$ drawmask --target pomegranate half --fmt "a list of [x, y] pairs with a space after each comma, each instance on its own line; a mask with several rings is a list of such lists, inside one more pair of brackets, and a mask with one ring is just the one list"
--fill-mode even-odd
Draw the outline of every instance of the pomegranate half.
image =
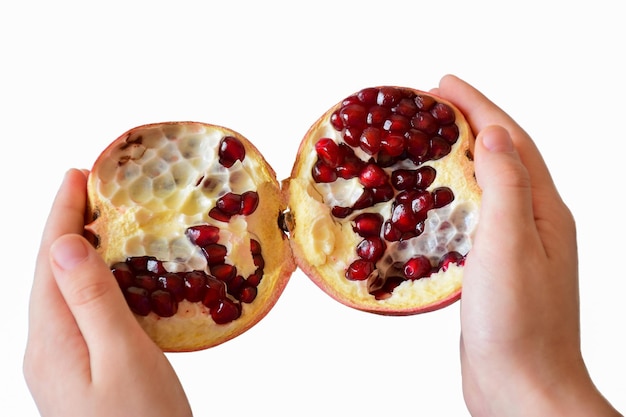
[[145, 125], [129, 130], [108, 146], [93, 165], [88, 183], [88, 205], [86, 233], [112, 270], [132, 311], [148, 334], [164, 351], [188, 351], [212, 347], [239, 335], [261, 320], [272, 308], [298, 265], [319, 287], [341, 303], [360, 310], [387, 315], [405, 315], [429, 311], [448, 305], [460, 297], [463, 266], [478, 219], [480, 192], [474, 177], [471, 157], [474, 137], [464, 117], [452, 104], [434, 95], [409, 88], [384, 86], [363, 89], [333, 106], [310, 127], [299, 147], [290, 178], [278, 183], [275, 173], [252, 143], [235, 131], [219, 126], [194, 122], [174, 122]]
[[333, 106], [314, 123], [302, 141], [290, 179], [284, 182], [291, 219], [290, 240], [298, 266], [324, 291], [342, 303], [360, 310], [389, 315], [406, 315], [429, 311], [446, 306], [460, 298], [464, 260], [471, 247], [473, 233], [479, 217], [480, 191], [474, 177], [472, 157], [474, 136], [465, 118], [453, 104], [431, 94], [408, 88], [384, 86], [363, 89]]
[[286, 208], [275, 173], [252, 144], [236, 131], [213, 125], [188, 122], [143, 125], [130, 130], [113, 142], [97, 159], [91, 171], [88, 183], [88, 207], [86, 231], [113, 272], [132, 311], [151, 338], [165, 351], [186, 351], [204, 349], [224, 342], [244, 332], [266, 315], [278, 299], [295, 267], [287, 238], [276, 221]]

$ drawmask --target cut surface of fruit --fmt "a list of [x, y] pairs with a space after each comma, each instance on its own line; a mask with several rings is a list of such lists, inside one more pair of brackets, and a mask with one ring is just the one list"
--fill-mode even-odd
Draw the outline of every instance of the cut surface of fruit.
[[142, 126], [132, 129], [113, 142], [95, 162], [88, 183], [88, 222], [86, 232], [112, 271], [131, 309], [146, 332], [164, 351], [186, 351], [207, 348], [224, 342], [246, 331], [266, 315], [278, 299], [295, 267], [288, 241], [277, 220], [286, 207], [275, 173], [252, 144], [238, 133], [223, 127], [195, 122], [173, 122]]
[[291, 244], [297, 264], [319, 287], [342, 303], [361, 310], [390, 315], [405, 315], [434, 310], [456, 301], [460, 296], [464, 260], [471, 247], [480, 204], [480, 191], [474, 177], [472, 156], [474, 137], [467, 122], [455, 105], [428, 93], [404, 87], [383, 86], [363, 89], [333, 106], [313, 124], [302, 141], [290, 178], [284, 181], [283, 190], [289, 199]]

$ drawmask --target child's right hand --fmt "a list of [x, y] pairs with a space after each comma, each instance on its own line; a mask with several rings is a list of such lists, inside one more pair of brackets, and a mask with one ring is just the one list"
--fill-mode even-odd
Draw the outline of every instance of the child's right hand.
[[511, 118], [479, 92], [456, 77], [446, 75], [435, 92], [456, 104], [467, 117], [477, 138], [474, 157], [477, 180], [483, 191], [482, 207], [474, 245], [466, 262], [461, 305], [461, 359], [464, 397], [470, 412], [477, 416], [620, 416], [595, 388], [583, 362], [580, 346], [577, 248], [574, 219], [559, 195], [548, 170], [536, 146], [524, 130]]

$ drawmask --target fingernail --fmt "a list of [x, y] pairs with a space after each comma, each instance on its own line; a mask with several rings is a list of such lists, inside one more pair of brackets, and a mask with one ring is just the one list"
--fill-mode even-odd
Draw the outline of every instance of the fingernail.
[[51, 246], [50, 251], [53, 261], [57, 266], [64, 270], [68, 270], [72, 269], [87, 258], [88, 254], [87, 248], [80, 238], [67, 236], [59, 239]]
[[496, 152], [509, 153], [515, 150], [513, 143], [509, 134], [504, 128], [497, 127], [491, 127], [482, 132], [481, 139], [484, 147], [492, 152]]

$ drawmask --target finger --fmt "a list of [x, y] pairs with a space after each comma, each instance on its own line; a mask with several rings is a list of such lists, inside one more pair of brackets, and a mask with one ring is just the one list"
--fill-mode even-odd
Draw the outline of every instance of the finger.
[[66, 174], [54, 200], [43, 232], [30, 296], [28, 338], [23, 365], [24, 375], [31, 389], [37, 389], [37, 380], [55, 380], [61, 372], [68, 380], [75, 376], [82, 379], [89, 375], [88, 361], [80, 361], [88, 356], [87, 348], [71, 313], [59, 291], [49, 264], [49, 247], [56, 238], [67, 233], [81, 233], [84, 220], [86, 175], [78, 170], [70, 170]]
[[52, 205], [42, 236], [39, 253], [37, 258], [33, 283], [31, 292], [29, 314], [29, 337], [34, 336], [42, 340], [58, 340], [59, 335], [69, 336], [77, 333], [73, 319], [58, 289], [49, 264], [49, 249], [52, 242], [62, 235], [69, 233], [82, 233], [84, 225], [84, 217], [86, 197], [86, 175], [81, 171], [73, 169], [66, 173], [65, 177]]
[[[481, 245], [480, 240], [487, 242], [501, 242], [496, 249], [504, 253], [518, 253], [524, 245], [541, 246], [541, 242], [535, 226], [535, 219], [532, 201], [532, 194], [530, 176], [519, 155], [507, 130], [502, 127], [494, 125], [484, 128], [477, 137], [475, 149], [475, 171], [477, 181], [482, 190], [481, 219], [489, 219], [480, 224], [476, 237], [477, 245]], [[501, 238], [506, 235], [506, 239]]]
[[558, 195], [549, 171], [536, 145], [526, 132], [506, 113], [477, 90], [462, 80], [452, 75], [446, 75], [441, 80], [437, 92], [443, 97], [453, 102], [467, 118], [474, 132], [479, 132], [491, 125], [498, 125], [507, 129], [523, 163], [528, 168], [532, 187], [539, 196], [545, 195], [550, 199], [557, 197]]
[[134, 336], [143, 333], [127, 305], [118, 285], [109, 268], [100, 256], [84, 237], [76, 234], [68, 234], [57, 239], [50, 248], [51, 264], [58, 286], [82, 333], [94, 363], [111, 352], [111, 350], [121, 348]]

